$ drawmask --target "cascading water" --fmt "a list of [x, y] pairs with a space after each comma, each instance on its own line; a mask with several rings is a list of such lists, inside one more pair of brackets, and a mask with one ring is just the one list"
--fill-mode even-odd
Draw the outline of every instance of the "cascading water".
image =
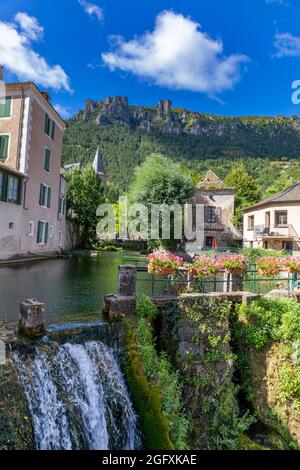
[[66, 449], [131, 450], [140, 448], [141, 443], [137, 420], [124, 379], [122, 372], [112, 349], [98, 341], [89, 341], [83, 344], [74, 344], [68, 343], [61, 345], [54, 343], [42, 345], [36, 348], [34, 356], [23, 358], [20, 354], [14, 353], [13, 360], [17, 369], [19, 379], [24, 389], [29, 410], [31, 414], [36, 444], [36, 449]]

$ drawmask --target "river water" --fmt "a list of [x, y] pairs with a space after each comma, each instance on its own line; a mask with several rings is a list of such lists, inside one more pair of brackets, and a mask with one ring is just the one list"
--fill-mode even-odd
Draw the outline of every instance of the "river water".
[[[103, 252], [95, 256], [77, 256], [67, 259], [58, 259], [24, 263], [0, 268], [0, 320], [13, 321], [18, 319], [19, 303], [28, 298], [36, 298], [46, 304], [46, 311], [47, 323], [71, 322], [76, 321], [93, 321], [101, 318], [101, 310], [103, 298], [107, 294], [117, 292], [118, 274], [118, 265], [141, 256], [132, 252]], [[150, 290], [150, 283], [146, 282], [141, 290], [147, 294]]]

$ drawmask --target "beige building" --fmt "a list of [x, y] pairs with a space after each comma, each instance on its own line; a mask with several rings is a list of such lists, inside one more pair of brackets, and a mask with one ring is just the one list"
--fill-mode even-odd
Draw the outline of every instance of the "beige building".
[[26, 255], [32, 253], [48, 253], [57, 251], [64, 248], [66, 183], [61, 174], [61, 158], [62, 142], [65, 123], [52, 106], [47, 93], [42, 93], [32, 82], [6, 84], [6, 98], [0, 98], [0, 260], [17, 255]]
[[298, 182], [287, 189], [251, 207], [244, 210], [244, 229], [243, 238], [245, 247], [261, 248], [279, 250], [285, 249], [289, 251], [300, 251], [300, 182]]
[[185, 244], [186, 251], [198, 251], [204, 249], [226, 249], [238, 244], [242, 238], [242, 234], [233, 225], [232, 220], [234, 215], [235, 199], [235, 190], [226, 186], [212, 171], [208, 171], [204, 178], [196, 185], [196, 194], [189, 202], [193, 207], [192, 222], [193, 230], [196, 230], [196, 206], [198, 205], [203, 208], [203, 220], [201, 224], [203, 228], [203, 234], [202, 238], [202, 242], [189, 242]]

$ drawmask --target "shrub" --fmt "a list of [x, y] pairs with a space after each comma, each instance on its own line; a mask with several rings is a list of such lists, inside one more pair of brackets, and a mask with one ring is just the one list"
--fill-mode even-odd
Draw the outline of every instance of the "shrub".
[[157, 317], [158, 313], [159, 313], [157, 308], [153, 301], [148, 297], [149, 296], [144, 295], [139, 298], [139, 299], [137, 303], [137, 307], [136, 309], [138, 317], [145, 318], [153, 319]]
[[271, 341], [280, 339], [281, 332], [280, 329], [282, 316], [295, 301], [289, 299], [271, 298], [262, 298], [248, 304], [242, 304], [236, 307], [240, 315], [240, 319], [244, 324], [244, 332], [246, 344], [248, 346], [256, 349], [260, 349]]

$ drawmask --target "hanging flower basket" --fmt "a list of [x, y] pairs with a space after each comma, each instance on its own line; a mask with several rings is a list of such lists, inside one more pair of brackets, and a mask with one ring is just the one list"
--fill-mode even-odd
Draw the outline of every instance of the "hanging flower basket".
[[282, 260], [278, 258], [274, 257], [266, 257], [264, 258], [260, 258], [256, 260], [257, 272], [258, 270], [259, 275], [263, 276], [264, 277], [273, 277], [277, 276], [280, 272], [282, 267]]
[[201, 279], [205, 279], [211, 277], [216, 274], [222, 270], [222, 267], [218, 261], [214, 258], [203, 256], [199, 256], [195, 258], [193, 265], [192, 265], [188, 268], [189, 274], [193, 277], [197, 277]]
[[290, 273], [295, 274], [299, 274], [300, 272], [300, 257], [291, 257], [293, 256], [289, 257], [285, 260], [284, 259], [283, 263], [287, 272]]
[[148, 256], [148, 274], [156, 274], [166, 276], [174, 275], [183, 263], [183, 258], [177, 256], [170, 253], [160, 252], [156, 252], [158, 253], [153, 253]]
[[236, 254], [232, 254], [230, 255], [217, 257], [218, 261], [225, 271], [226, 272], [232, 274], [242, 274], [248, 266], [248, 262], [244, 255]]

